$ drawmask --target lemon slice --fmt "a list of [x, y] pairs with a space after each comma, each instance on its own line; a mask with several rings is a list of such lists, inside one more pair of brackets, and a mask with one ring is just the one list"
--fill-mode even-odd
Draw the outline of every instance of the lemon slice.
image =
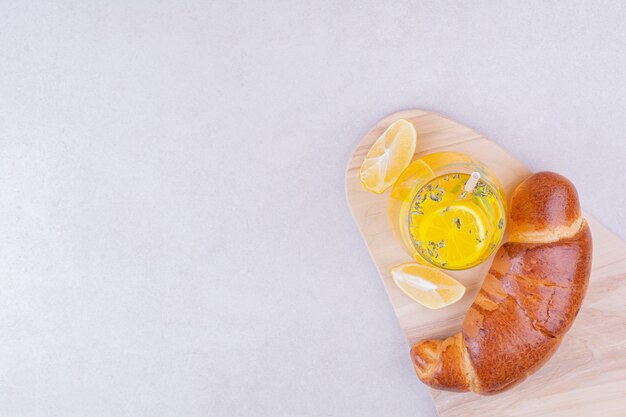
[[408, 263], [393, 268], [391, 272], [395, 284], [408, 296], [415, 301], [428, 308], [433, 309], [438, 309], [452, 304], [461, 299], [465, 292], [465, 287], [447, 274], [437, 269], [413, 263]]
[[439, 258], [433, 261], [445, 262], [448, 268], [455, 269], [461, 266], [474, 264], [480, 257], [490, 243], [491, 235], [487, 233], [485, 226], [488, 221], [482, 213], [463, 203], [459, 203], [450, 208], [448, 207], [445, 211], [437, 210], [427, 214], [423, 217], [416, 235], [421, 242], [444, 242], [443, 247], [438, 248]]
[[386, 130], [376, 141], [369, 150], [361, 167], [360, 172], [360, 181], [367, 190], [380, 194], [393, 185], [409, 164], [415, 151], [416, 141], [416, 132], [413, 124], [408, 121], [403, 119], [399, 119], [390, 125]]

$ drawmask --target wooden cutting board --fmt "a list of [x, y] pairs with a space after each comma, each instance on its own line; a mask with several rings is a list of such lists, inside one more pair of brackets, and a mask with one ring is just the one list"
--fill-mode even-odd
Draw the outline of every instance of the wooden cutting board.
[[[495, 396], [486, 397], [471, 393], [454, 393], [430, 389], [430, 392], [440, 417], [571, 416], [626, 417], [626, 244], [590, 216], [584, 214], [592, 230], [594, 247], [592, 271], [588, 293], [575, 323], [556, 354], [543, 368], [517, 387]], [[348, 202], [355, 220], [377, 268], [402, 329], [410, 345], [423, 338], [437, 337], [443, 338], [459, 331], [465, 314], [478, 292], [492, 259], [470, 270], [450, 273], [468, 288], [462, 300], [453, 305], [440, 310], [430, 310], [412, 301], [394, 285], [389, 270], [396, 265], [412, 261], [411, 257], [394, 237], [388, 219], [389, 190], [381, 195], [366, 191], [359, 182], [359, 168], [371, 145], [393, 121], [403, 117], [413, 123], [418, 134], [416, 157], [438, 151], [451, 150], [469, 154], [492, 168], [504, 186], [509, 202], [512, 190], [531, 173], [523, 164], [494, 143], [468, 127], [435, 113], [421, 110], [407, 110], [393, 114], [378, 122], [356, 147], [348, 165], [346, 175], [346, 187]], [[581, 202], [593, 197], [581, 194]], [[411, 366], [408, 351], [407, 347], [407, 366]]]

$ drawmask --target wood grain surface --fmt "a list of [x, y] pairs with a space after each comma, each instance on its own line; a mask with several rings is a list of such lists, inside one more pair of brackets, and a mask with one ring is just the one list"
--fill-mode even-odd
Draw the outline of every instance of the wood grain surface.
[[[626, 244], [590, 216], [584, 214], [592, 230], [594, 246], [592, 271], [588, 293], [577, 319], [558, 351], [544, 367], [517, 387], [495, 396], [485, 397], [472, 393], [457, 393], [429, 390], [440, 417], [529, 416], [626, 416]], [[401, 327], [410, 345], [423, 338], [434, 337], [443, 338], [459, 331], [465, 314], [478, 292], [492, 259], [472, 269], [450, 273], [467, 287], [466, 295], [456, 304], [440, 310], [430, 310], [412, 301], [393, 284], [390, 274], [391, 267], [413, 260], [402, 244], [394, 238], [389, 222], [388, 213], [389, 190], [380, 195], [366, 191], [359, 182], [359, 168], [369, 148], [390, 123], [400, 118], [405, 118], [414, 124], [418, 134], [415, 158], [437, 151], [451, 150], [469, 154], [492, 168], [504, 186], [509, 203], [513, 188], [531, 173], [524, 165], [496, 144], [470, 128], [436, 113], [420, 110], [405, 110], [391, 115], [378, 122], [356, 147], [348, 164], [346, 175], [346, 193], [351, 211], [381, 277]], [[592, 196], [580, 195], [582, 204]], [[411, 365], [407, 347], [407, 367]]]

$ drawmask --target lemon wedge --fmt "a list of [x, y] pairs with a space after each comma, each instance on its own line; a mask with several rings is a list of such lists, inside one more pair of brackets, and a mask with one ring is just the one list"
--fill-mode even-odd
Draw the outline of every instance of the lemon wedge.
[[452, 304], [461, 299], [465, 292], [465, 287], [459, 282], [445, 273], [437, 269], [413, 263], [407, 263], [393, 268], [391, 272], [395, 284], [408, 296], [415, 301], [428, 308], [433, 309], [438, 309]]
[[417, 135], [413, 124], [404, 119], [399, 119], [390, 125], [381, 136], [377, 139], [368, 152], [362, 165], [360, 171], [360, 181], [367, 190], [380, 194], [394, 184], [409, 164], [415, 151]]

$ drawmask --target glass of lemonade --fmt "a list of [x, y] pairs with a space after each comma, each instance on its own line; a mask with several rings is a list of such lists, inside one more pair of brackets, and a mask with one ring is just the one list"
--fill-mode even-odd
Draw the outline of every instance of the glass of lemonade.
[[404, 244], [415, 259], [421, 263], [449, 270], [458, 270], [467, 269], [479, 264], [488, 258], [501, 241], [506, 225], [506, 200], [502, 186], [491, 170], [483, 164], [467, 155], [455, 152], [440, 152], [427, 155], [412, 162], [402, 174], [392, 189], [390, 203], [390, 220], [395, 234]]

